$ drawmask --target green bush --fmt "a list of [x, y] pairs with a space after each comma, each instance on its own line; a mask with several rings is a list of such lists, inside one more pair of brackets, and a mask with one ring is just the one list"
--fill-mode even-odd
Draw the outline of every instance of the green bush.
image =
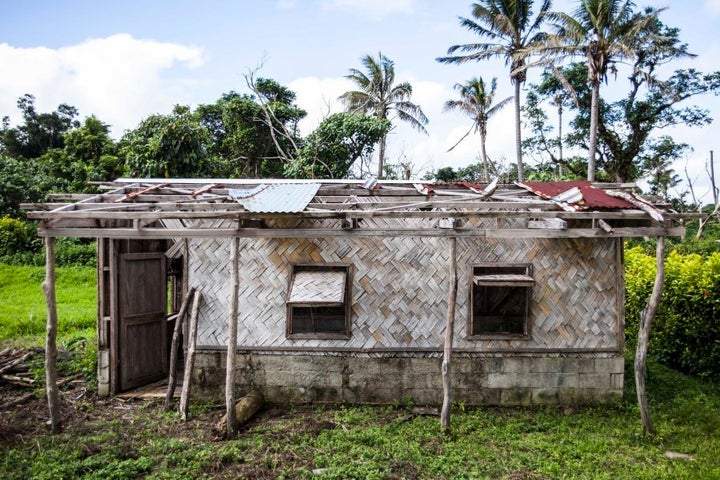
[[[0, 263], [10, 265], [29, 265], [40, 266], [44, 265], [45, 257], [42, 239], [37, 236], [37, 228], [35, 223], [21, 220], [6, 216], [0, 219]], [[58, 238], [56, 242], [56, 265], [61, 266], [95, 266], [96, 250], [96, 242], [91, 239]]]
[[40, 252], [42, 243], [38, 237], [36, 228], [34, 224], [6, 216], [0, 218], [0, 257], [11, 256], [18, 254], [30, 254]]
[[[697, 254], [683, 254], [673, 250], [665, 259], [665, 286], [661, 303], [651, 330], [650, 354], [656, 356], [660, 362], [684, 372], [702, 377], [720, 378], [720, 253], [713, 253], [704, 257]], [[626, 337], [629, 348], [635, 346], [640, 315], [652, 290], [655, 272], [655, 258], [644, 253], [641, 247], [634, 247], [626, 251]]]
[[58, 238], [56, 244], [56, 261], [59, 266], [83, 266], [94, 267], [96, 264], [96, 244], [95, 240], [68, 238]]

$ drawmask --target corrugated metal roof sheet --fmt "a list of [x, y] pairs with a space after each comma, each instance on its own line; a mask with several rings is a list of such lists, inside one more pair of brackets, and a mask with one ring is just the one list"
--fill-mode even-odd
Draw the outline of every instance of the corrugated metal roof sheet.
[[261, 184], [249, 190], [240, 190], [234, 189], [228, 190], [229, 195], [249, 211], [257, 213], [295, 213], [302, 212], [314, 197], [321, 185], [317, 183], [285, 183], [281, 184]]
[[574, 188], [578, 188], [583, 197], [573, 205], [577, 205], [578, 209], [593, 209], [597, 208], [606, 209], [633, 209], [635, 208], [631, 203], [609, 195], [601, 189], [593, 187], [590, 181], [564, 181], [562, 182], [525, 182], [520, 185], [543, 198], [549, 200]]

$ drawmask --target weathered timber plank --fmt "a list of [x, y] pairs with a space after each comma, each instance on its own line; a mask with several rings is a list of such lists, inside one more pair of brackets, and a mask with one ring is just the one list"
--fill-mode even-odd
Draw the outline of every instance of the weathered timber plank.
[[[284, 352], [295, 353], [312, 352], [335, 353], [363, 353], [386, 354], [419, 353], [431, 354], [436, 353], [442, 353], [443, 349], [439, 347], [357, 347], [277, 346], [238, 345], [237, 353], [250, 352], [267, 352], [271, 353]], [[460, 348], [454, 348], [453, 352], [459, 354], [466, 354], [482, 356], [489, 354], [500, 354], [509, 353], [546, 354], [550, 353], [565, 354], [613, 354], [622, 353], [623, 348], [614, 347], [596, 347], [578, 348], [556, 347], [483, 347], [482, 352], [476, 349]], [[197, 351], [226, 351], [227, 347], [223, 345], [198, 345]], [[508, 339], [509, 342], [515, 339]]]
[[[118, 219], [122, 220], [139, 219], [158, 220], [167, 219], [204, 218], [265, 219], [299, 218], [312, 219], [335, 218], [393, 218], [397, 219], [412, 218], [442, 218], [450, 216], [458, 218], [487, 218], [492, 217], [537, 218], [588, 219], [648, 219], [648, 215], [641, 211], [587, 212], [531, 211], [523, 209], [496, 209], [492, 208], [479, 210], [469, 206], [467, 210], [438, 211], [410, 210], [383, 210], [382, 208], [373, 210], [320, 210], [297, 213], [256, 213], [242, 210], [232, 203], [217, 204], [211, 209], [195, 210], [197, 209], [178, 210], [179, 205], [135, 204], [124, 204], [128, 209], [117, 211], [106, 208], [106, 204], [93, 210], [89, 209], [66, 211], [38, 211], [29, 213], [28, 218], [42, 220], [69, 219]], [[443, 204], [424, 204], [423, 207], [446, 208]], [[151, 208], [155, 211], [137, 211]], [[223, 209], [218, 208], [221, 204]]]
[[651, 237], [662, 236], [679, 237], [685, 234], [685, 227], [655, 227], [617, 228], [611, 233], [594, 229], [543, 230], [511, 229], [385, 229], [355, 229], [349, 230], [320, 228], [316, 229], [259, 229], [255, 228], [241, 229], [196, 228], [178, 229], [148, 228], [139, 230], [131, 228], [92, 228], [88, 227], [70, 228], [55, 228], [41, 227], [37, 234], [42, 237], [108, 238], [139, 239], [196, 238], [307, 238], [330, 237], [400, 237], [404, 236], [423, 237], [448, 237], [525, 238], [608, 238]]

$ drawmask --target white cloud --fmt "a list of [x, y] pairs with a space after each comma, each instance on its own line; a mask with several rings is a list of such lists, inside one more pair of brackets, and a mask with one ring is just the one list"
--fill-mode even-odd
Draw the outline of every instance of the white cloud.
[[379, 18], [391, 13], [413, 13], [415, 0], [324, 0], [320, 3], [322, 8], [328, 10], [350, 11], [375, 18]]
[[343, 106], [337, 98], [354, 86], [350, 81], [342, 77], [319, 78], [315, 77], [302, 77], [289, 82], [288, 87], [297, 94], [297, 104], [308, 113], [306, 118], [302, 120], [299, 126], [303, 135], [307, 135], [315, 129], [324, 118], [331, 114], [343, 111]]
[[77, 107], [82, 117], [93, 114], [113, 127], [113, 134], [118, 137], [124, 129], [134, 128], [142, 117], [153, 113], [169, 111], [173, 104], [182, 100], [191, 85], [177, 73], [170, 78], [165, 78], [162, 73], [178, 65], [194, 69], [204, 63], [200, 48], [150, 40], [135, 39], [128, 34], [118, 34], [104, 38], [88, 40], [76, 45], [52, 49], [44, 47], [20, 48], [0, 43], [0, 71], [13, 73], [0, 75], [0, 112], [17, 120], [16, 99], [27, 92], [36, 96], [36, 108], [40, 111], [52, 111], [61, 103], [67, 103]]

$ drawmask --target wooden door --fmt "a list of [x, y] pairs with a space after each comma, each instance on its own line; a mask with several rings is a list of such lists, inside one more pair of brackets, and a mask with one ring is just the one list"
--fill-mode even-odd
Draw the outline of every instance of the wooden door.
[[168, 371], [166, 318], [167, 307], [166, 260], [164, 253], [129, 253], [120, 255], [119, 283], [119, 324], [118, 328], [119, 390], [123, 391], [141, 386], [165, 377]]

